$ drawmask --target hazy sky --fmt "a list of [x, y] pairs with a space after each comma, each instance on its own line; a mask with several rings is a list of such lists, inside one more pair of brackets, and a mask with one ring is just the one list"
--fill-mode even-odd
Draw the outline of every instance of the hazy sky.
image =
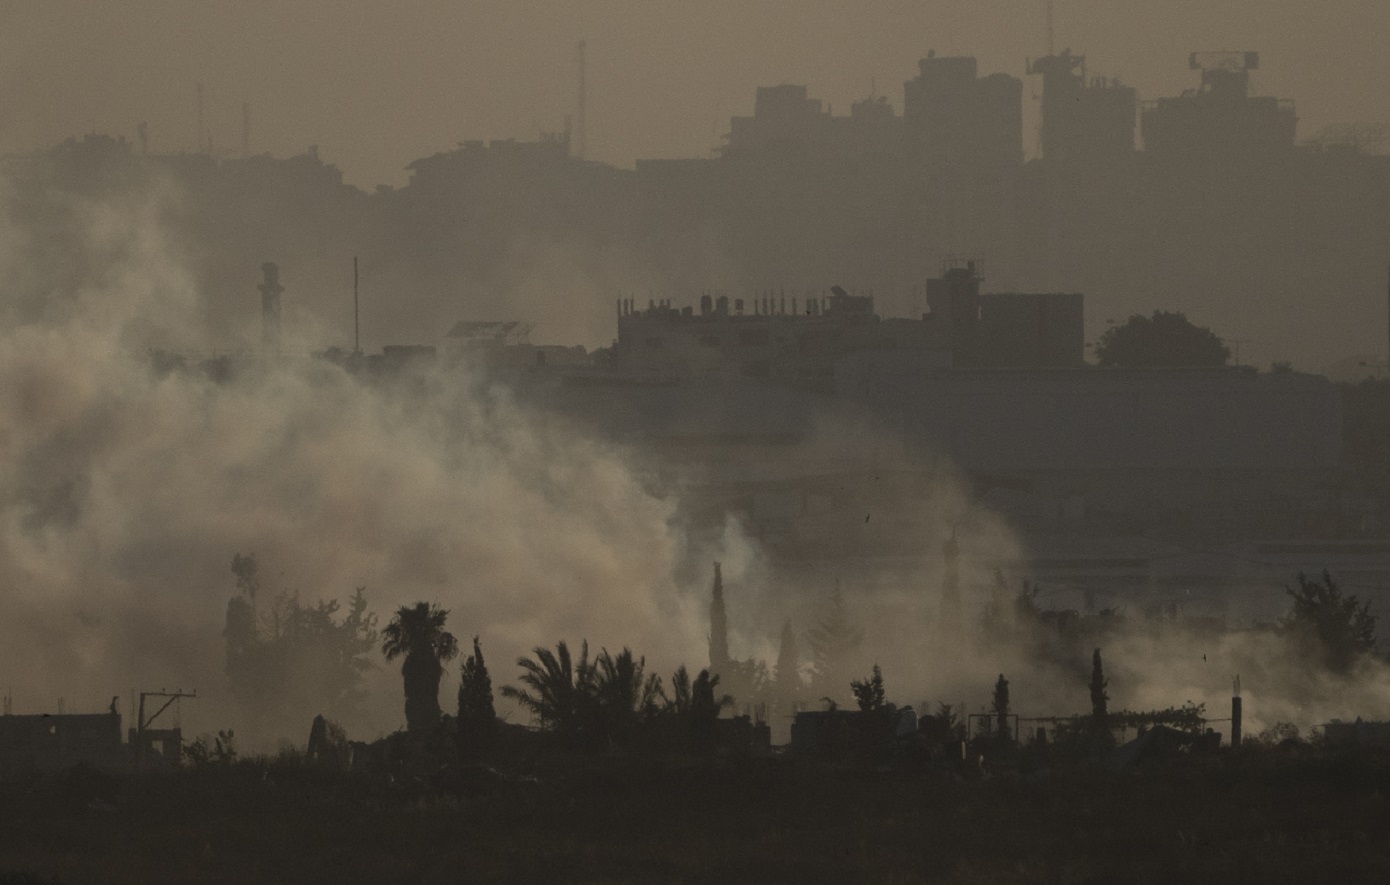
[[[576, 41], [588, 40], [588, 156], [624, 166], [641, 157], [706, 156], [732, 115], [751, 113], [754, 86], [786, 82], [805, 83], [840, 114], [875, 85], [901, 109], [901, 87], [927, 50], [978, 56], [982, 70], [1023, 75], [1025, 59], [1046, 47], [1045, 0], [547, 0], [121, 0], [0, 0], [0, 151], [26, 151], [92, 130], [134, 138], [137, 121], [148, 121], [152, 151], [188, 150], [196, 138], [196, 83], [204, 82], [206, 129], [217, 149], [240, 149], [243, 101], [251, 105], [251, 148], [285, 156], [313, 145], [361, 186], [404, 181], [404, 164], [467, 139], [524, 138], [560, 129], [577, 104]], [[1260, 91], [1298, 100], [1301, 136], [1334, 122], [1390, 122], [1390, 56], [1382, 45], [1390, 30], [1390, 2], [1363, 0], [1055, 0], [1056, 45], [1087, 54], [1092, 71], [1124, 79], [1146, 99], [1177, 93], [1194, 84], [1185, 59], [1193, 49], [1252, 49], [1261, 51]]]

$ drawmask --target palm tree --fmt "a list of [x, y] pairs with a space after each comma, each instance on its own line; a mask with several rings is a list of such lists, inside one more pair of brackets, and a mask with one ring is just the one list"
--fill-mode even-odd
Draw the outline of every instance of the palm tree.
[[502, 696], [516, 701], [529, 710], [542, 727], [563, 732], [570, 738], [578, 737], [590, 723], [594, 698], [595, 666], [589, 662], [587, 640], [583, 644], [577, 667], [573, 663], [567, 644], [564, 640], [557, 642], [555, 651], [542, 647], [533, 648], [534, 659], [521, 656], [516, 662], [523, 672], [519, 680], [525, 687], [504, 686], [501, 690]]
[[438, 701], [438, 691], [444, 663], [458, 655], [457, 639], [444, 628], [448, 612], [435, 604], [420, 602], [412, 606], [402, 606], [382, 632], [382, 650], [388, 661], [404, 655], [402, 670], [404, 684], [407, 731], [413, 735], [428, 736], [440, 722], [441, 710]]
[[627, 738], [641, 721], [650, 721], [657, 715], [665, 698], [660, 676], [654, 673], [644, 679], [645, 658], [635, 658], [629, 648], [625, 647], [615, 657], [604, 648], [595, 661], [595, 675], [594, 690], [602, 730], [610, 740]]

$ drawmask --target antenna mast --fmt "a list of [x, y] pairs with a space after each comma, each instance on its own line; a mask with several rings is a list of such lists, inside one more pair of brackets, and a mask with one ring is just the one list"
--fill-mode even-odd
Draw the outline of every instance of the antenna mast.
[[578, 44], [578, 110], [577, 119], [575, 156], [581, 160], [585, 158], [586, 147], [586, 41], [580, 40]]
[[354, 349], [353, 353], [355, 357], [361, 354], [360, 345], [359, 307], [358, 286], [359, 277], [358, 272], [358, 260], [355, 254], [353, 260], [354, 282], [353, 292], [354, 296]]

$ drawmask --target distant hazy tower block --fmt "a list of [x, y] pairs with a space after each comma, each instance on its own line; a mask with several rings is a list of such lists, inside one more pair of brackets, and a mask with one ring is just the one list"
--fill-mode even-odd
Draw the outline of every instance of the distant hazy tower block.
[[1260, 68], [1258, 52], [1193, 52], [1189, 58], [1189, 69], [1201, 71], [1201, 86], [1178, 97], [1162, 98], [1146, 105], [1143, 114], [1143, 137], [1146, 152], [1187, 157], [1194, 154], [1238, 157], [1292, 150], [1295, 144], [1297, 117], [1292, 101], [1250, 95], [1250, 71]]
[[281, 298], [284, 288], [280, 285], [278, 265], [273, 262], [267, 262], [262, 265], [263, 280], [258, 287], [262, 297], [262, 344], [265, 349], [275, 351], [279, 349], [281, 326]]
[[1123, 85], [1116, 79], [1088, 78], [1085, 57], [1072, 54], [1065, 48], [1061, 53], [1028, 62], [1027, 73], [1043, 77], [1041, 151], [1043, 159], [1056, 162], [1092, 161], [1126, 156], [1134, 152], [1137, 105], [1135, 89]]
[[937, 57], [934, 52], [918, 62], [918, 76], [904, 83], [904, 119], [908, 136], [913, 147], [931, 169], [957, 170], [979, 166], [987, 168], [1016, 166], [1022, 163], [1022, 81], [1005, 74], [993, 74], [982, 78], [977, 76], [977, 61], [972, 57]]

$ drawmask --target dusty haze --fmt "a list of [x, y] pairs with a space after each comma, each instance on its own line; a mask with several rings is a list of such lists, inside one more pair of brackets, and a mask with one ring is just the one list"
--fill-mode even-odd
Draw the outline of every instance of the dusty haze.
[[[754, 85], [803, 82], [841, 114], [875, 88], [901, 111], [902, 85], [926, 51], [978, 56], [981, 70], [1024, 76], [1024, 62], [1047, 49], [1044, 0], [868, 0], [852, 4], [822, 0], [680, 3], [627, 0], [525, 0], [521, 2], [328, 0], [196, 4], [159, 0], [113, 4], [90, 0], [55, 0], [41, 4], [5, 1], [0, 25], [0, 151], [32, 151], [85, 131], [123, 134], [134, 142], [137, 122], [148, 122], [151, 151], [192, 150], [196, 133], [196, 83], [205, 84], [205, 128], [216, 150], [241, 150], [243, 102], [251, 104], [251, 149], [286, 157], [314, 144], [359, 187], [404, 183], [406, 163], [469, 139], [522, 138], [560, 131], [577, 106], [576, 43], [588, 43], [588, 157], [626, 167], [638, 158], [705, 157], [728, 129], [729, 116], [750, 112]], [[1302, 136], [1337, 122], [1390, 123], [1390, 62], [1379, 43], [1390, 30], [1390, 8], [1375, 2], [1287, 0], [1055, 0], [1055, 45], [1087, 54], [1091, 71], [1121, 78], [1147, 99], [1177, 94], [1193, 85], [1186, 54], [1203, 49], [1258, 49], [1264, 61], [1256, 79], [1259, 92], [1298, 100]], [[1027, 84], [1024, 109], [1035, 133], [1038, 83]]]
[[[946, 476], [916, 511], [884, 515], [864, 531], [912, 532], [934, 550], [947, 524], [958, 524], [965, 546], [967, 624], [956, 629], [939, 622], [939, 566], [930, 563], [891, 575], [858, 569], [851, 561], [792, 581], [775, 579], [763, 553], [735, 522], [692, 535], [680, 518], [681, 485], [644, 474], [642, 458], [516, 403], [505, 390], [475, 383], [466, 371], [429, 376], [429, 395], [364, 385], [329, 363], [311, 360], [247, 364], [234, 380], [216, 384], [197, 372], [156, 373], [142, 351], [186, 335], [198, 297], [163, 221], [178, 194], [158, 184], [137, 197], [65, 206], [70, 271], [61, 280], [34, 274], [34, 232], [12, 222], [0, 228], [0, 272], [12, 281], [0, 303], [0, 406], [8, 418], [0, 445], [0, 576], [6, 615], [0, 627], [0, 659], [17, 712], [51, 709], [61, 696], [70, 710], [97, 709], [129, 688], [198, 688], [203, 697], [185, 710], [190, 733], [242, 724], [243, 715], [225, 692], [222, 616], [235, 584], [228, 567], [233, 551], [255, 551], [263, 564], [263, 593], [296, 592], [304, 602], [344, 597], [360, 585], [383, 620], [398, 605], [425, 598], [446, 605], [459, 636], [482, 635], [497, 685], [514, 680], [513, 657], [534, 645], [588, 638], [594, 647], [630, 644], [660, 672], [707, 661], [709, 561], [725, 562], [733, 655], [776, 660], [776, 634], [787, 617], [803, 635], [819, 618], [837, 577], [867, 637], [851, 673], [882, 663], [893, 699], [984, 705], [995, 672], [1013, 676], [1016, 707], [1029, 714], [1085, 710], [1086, 660], [1034, 658], [1026, 645], [979, 645], [974, 624], [988, 592], [974, 562], [1018, 556], [1011, 529]], [[1307, 727], [1352, 709], [1367, 715], [1390, 713], [1390, 680], [1382, 663], [1367, 663], [1354, 683], [1332, 682], [1267, 634], [1233, 634], [1208, 647], [1138, 629], [1106, 646], [1116, 707], [1161, 707], [1195, 700], [1220, 716], [1231, 672], [1245, 675], [1252, 730], [1285, 719]], [[370, 738], [402, 724], [397, 668], [384, 665], [368, 678], [366, 709], [347, 725]], [[878, 431], [829, 421], [801, 453], [863, 444]], [[313, 710], [253, 740], [301, 739]], [[440, 693], [450, 707], [455, 667]]]
[[[101, 200], [55, 192], [39, 227], [0, 212], [0, 527], [0, 659], [18, 711], [98, 709], [128, 688], [199, 687], [207, 699], [187, 710], [192, 733], [238, 722], [222, 694], [222, 617], [235, 583], [227, 567], [234, 551], [258, 554], [267, 593], [298, 592], [304, 601], [343, 597], [363, 585], [376, 613], [423, 598], [444, 604], [459, 638], [481, 633], [498, 686], [515, 679], [514, 655], [558, 639], [633, 647], [661, 671], [706, 662], [709, 562], [725, 562], [734, 655], [773, 659], [783, 618], [809, 629], [836, 575], [793, 586], [773, 582], [764, 555], [735, 521], [693, 540], [680, 523], [681, 487], [655, 483], [631, 452], [578, 431], [462, 374], [433, 377], [427, 401], [363, 385], [324, 361], [251, 366], [230, 383], [151, 371], [145, 350], [242, 346], [255, 339], [254, 270], [261, 259], [282, 259], [290, 289], [286, 322], [299, 349], [343, 343], [353, 225], [283, 247], [303, 227], [296, 216], [228, 220], [243, 252], [207, 268], [179, 211], [191, 197], [155, 171], [148, 182]], [[405, 163], [468, 139], [533, 138], [575, 113], [575, 42], [589, 43], [588, 157], [626, 167], [638, 158], [705, 156], [761, 84], [801, 82], [841, 113], [873, 88], [900, 106], [902, 81], [927, 51], [978, 55], [981, 70], [1023, 75], [1023, 59], [1045, 51], [1043, 2], [493, 3], [8, 3], [0, 25], [0, 150], [34, 151], [88, 130], [135, 137], [136, 122], [148, 121], [152, 153], [193, 149], [196, 83], [205, 83], [205, 125], [215, 150], [240, 150], [242, 101], [251, 103], [250, 149], [289, 157], [313, 143], [359, 187], [403, 183]], [[1056, 2], [1056, 45], [1087, 53], [1093, 71], [1121, 77], [1148, 98], [1189, 89], [1188, 50], [1210, 48], [1260, 49], [1259, 92], [1297, 99], [1305, 134], [1338, 120], [1390, 121], [1390, 60], [1376, 43], [1390, 28], [1390, 8], [1368, 3]], [[465, 304], [459, 277], [478, 268], [441, 261], [432, 274], [390, 265], [394, 252], [418, 245], [430, 264], [450, 249], [400, 228], [401, 243], [369, 244], [371, 348], [397, 341], [433, 342], [458, 317], [550, 321], [551, 340], [601, 342], [613, 334], [610, 292], [657, 276], [625, 252], [518, 238]], [[930, 567], [908, 577], [841, 573], [868, 636], [861, 667], [881, 661], [893, 700], [983, 704], [997, 671], [1012, 675], [1017, 706], [1030, 714], [1085, 710], [1085, 662], [1040, 665], [1017, 651], [995, 652], [933, 623], [939, 578]], [[1353, 710], [1369, 717], [1390, 713], [1390, 679], [1371, 663], [1351, 696], [1308, 669], [1268, 634], [1232, 635], [1211, 648], [1135, 635], [1107, 651], [1116, 707], [1161, 707], [1193, 700], [1220, 716], [1232, 672], [1244, 674], [1252, 726], [1289, 718], [1304, 726]], [[369, 711], [351, 726], [369, 738], [401, 724], [399, 678], [389, 667], [371, 677]], [[1354, 306], [1336, 316], [1379, 346], [1382, 265], [1360, 267]], [[973, 514], [967, 552], [1012, 559], [1014, 533], [996, 514]], [[919, 519], [939, 529], [969, 509], [962, 489], [947, 482]], [[690, 286], [741, 282], [715, 242]], [[308, 202], [315, 219], [341, 220], [364, 194]], [[814, 445], [852, 445], [854, 439], [831, 425]], [[1261, 322], [1287, 329], [1286, 315], [1264, 310]], [[301, 740], [314, 710], [283, 733]]]

